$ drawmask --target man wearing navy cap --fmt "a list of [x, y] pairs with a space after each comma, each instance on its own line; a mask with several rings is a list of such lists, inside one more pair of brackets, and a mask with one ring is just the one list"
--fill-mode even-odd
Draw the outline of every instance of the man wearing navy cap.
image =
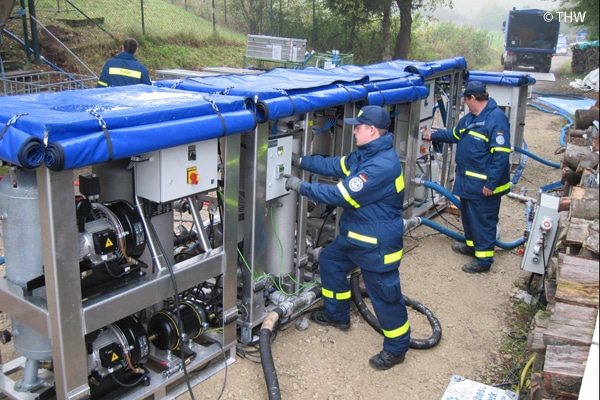
[[484, 273], [489, 271], [493, 262], [494, 252], [501, 200], [501, 196], [509, 192], [511, 188], [510, 177], [510, 130], [508, 118], [486, 91], [486, 85], [478, 81], [467, 82], [463, 93], [458, 95], [463, 98], [470, 112], [460, 119], [456, 127], [450, 130], [441, 130], [423, 136], [423, 140], [430, 140], [434, 142], [457, 143], [455, 159], [456, 165], [456, 174], [453, 192], [461, 199], [461, 215], [465, 238], [465, 243], [457, 242], [452, 245], [452, 249], [456, 252], [474, 257], [469, 263], [463, 265], [462, 270], [468, 273]]
[[393, 145], [393, 135], [387, 131], [391, 121], [388, 111], [378, 106], [364, 106], [355, 118], [345, 119], [345, 123], [354, 125], [353, 132], [358, 150], [341, 157], [303, 156], [293, 155], [292, 164], [296, 167], [315, 173], [340, 178], [337, 185], [305, 182], [294, 176], [287, 178], [286, 187], [317, 202], [342, 207], [344, 209], [339, 222], [339, 234], [332, 243], [325, 248], [319, 259], [324, 308], [312, 312], [311, 319], [318, 324], [345, 330], [350, 329], [350, 313], [351, 287], [347, 277], [357, 266], [361, 268], [363, 279], [384, 336], [383, 350], [369, 359], [369, 364], [376, 370], [386, 370], [403, 361], [410, 344], [410, 328], [406, 306], [401, 290], [399, 268], [403, 252], [403, 226], [402, 211], [404, 200], [404, 178], [400, 162]]

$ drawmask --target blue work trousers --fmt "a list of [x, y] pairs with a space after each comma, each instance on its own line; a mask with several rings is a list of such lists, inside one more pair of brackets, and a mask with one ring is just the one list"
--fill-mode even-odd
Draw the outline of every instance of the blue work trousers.
[[[367, 291], [380, 325], [384, 331], [393, 331], [403, 327], [408, 328], [404, 334], [393, 338], [384, 337], [383, 349], [394, 354], [403, 354], [408, 351], [410, 344], [410, 329], [408, 323], [408, 313], [401, 289], [399, 272], [398, 267], [388, 271], [380, 272], [362, 269], [362, 275]], [[357, 249], [349, 245], [345, 237], [339, 235], [322, 253], [320, 257], [320, 272], [323, 289], [333, 294], [334, 298], [324, 297], [325, 316], [332, 321], [344, 322], [349, 321], [351, 298], [344, 294], [349, 294], [351, 289], [348, 274], [357, 267], [352, 257], [354, 251], [366, 251], [363, 249]], [[347, 299], [337, 299], [338, 295]]]

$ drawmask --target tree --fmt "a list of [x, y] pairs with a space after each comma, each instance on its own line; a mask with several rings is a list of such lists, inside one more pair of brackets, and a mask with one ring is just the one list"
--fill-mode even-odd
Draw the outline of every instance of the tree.
[[599, 38], [599, 3], [595, 0], [563, 0], [561, 3], [562, 11], [567, 12], [578, 13], [582, 16], [584, 12], [586, 16], [578, 21], [571, 21], [572, 25], [588, 27], [588, 31], [587, 40], [595, 40]]
[[413, 11], [423, 8], [426, 8], [432, 10], [440, 6], [447, 6], [452, 7], [452, 0], [394, 0], [399, 10], [400, 24], [399, 32], [396, 38], [393, 56], [394, 59], [407, 59], [410, 46], [413, 20], [412, 15]]

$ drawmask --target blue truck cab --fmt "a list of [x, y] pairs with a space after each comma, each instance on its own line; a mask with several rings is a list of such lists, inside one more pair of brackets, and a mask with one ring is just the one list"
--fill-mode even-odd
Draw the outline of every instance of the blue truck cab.
[[550, 72], [552, 58], [555, 54], [560, 25], [558, 18], [549, 11], [537, 9], [528, 9], [518, 10], [514, 8], [509, 12], [506, 20], [503, 25], [505, 40], [504, 52], [501, 59], [504, 70], [514, 70], [518, 67], [533, 67], [536, 72]]

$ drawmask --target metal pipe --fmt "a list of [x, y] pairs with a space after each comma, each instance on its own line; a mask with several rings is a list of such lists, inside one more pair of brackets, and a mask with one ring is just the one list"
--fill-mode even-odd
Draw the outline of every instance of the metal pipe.
[[193, 196], [189, 196], [188, 199], [189, 210], [192, 216], [198, 232], [198, 239], [203, 249], [207, 252], [212, 249], [205, 227], [201, 218]]
[[167, 267], [164, 260], [165, 256], [160, 252], [156, 237], [154, 236], [154, 232], [151, 228], [150, 224], [143, 210], [139, 196], [135, 196], [135, 203], [143, 223], [145, 231], [147, 232], [147, 243], [149, 247], [153, 262], [154, 262], [158, 270], [162, 270]]

